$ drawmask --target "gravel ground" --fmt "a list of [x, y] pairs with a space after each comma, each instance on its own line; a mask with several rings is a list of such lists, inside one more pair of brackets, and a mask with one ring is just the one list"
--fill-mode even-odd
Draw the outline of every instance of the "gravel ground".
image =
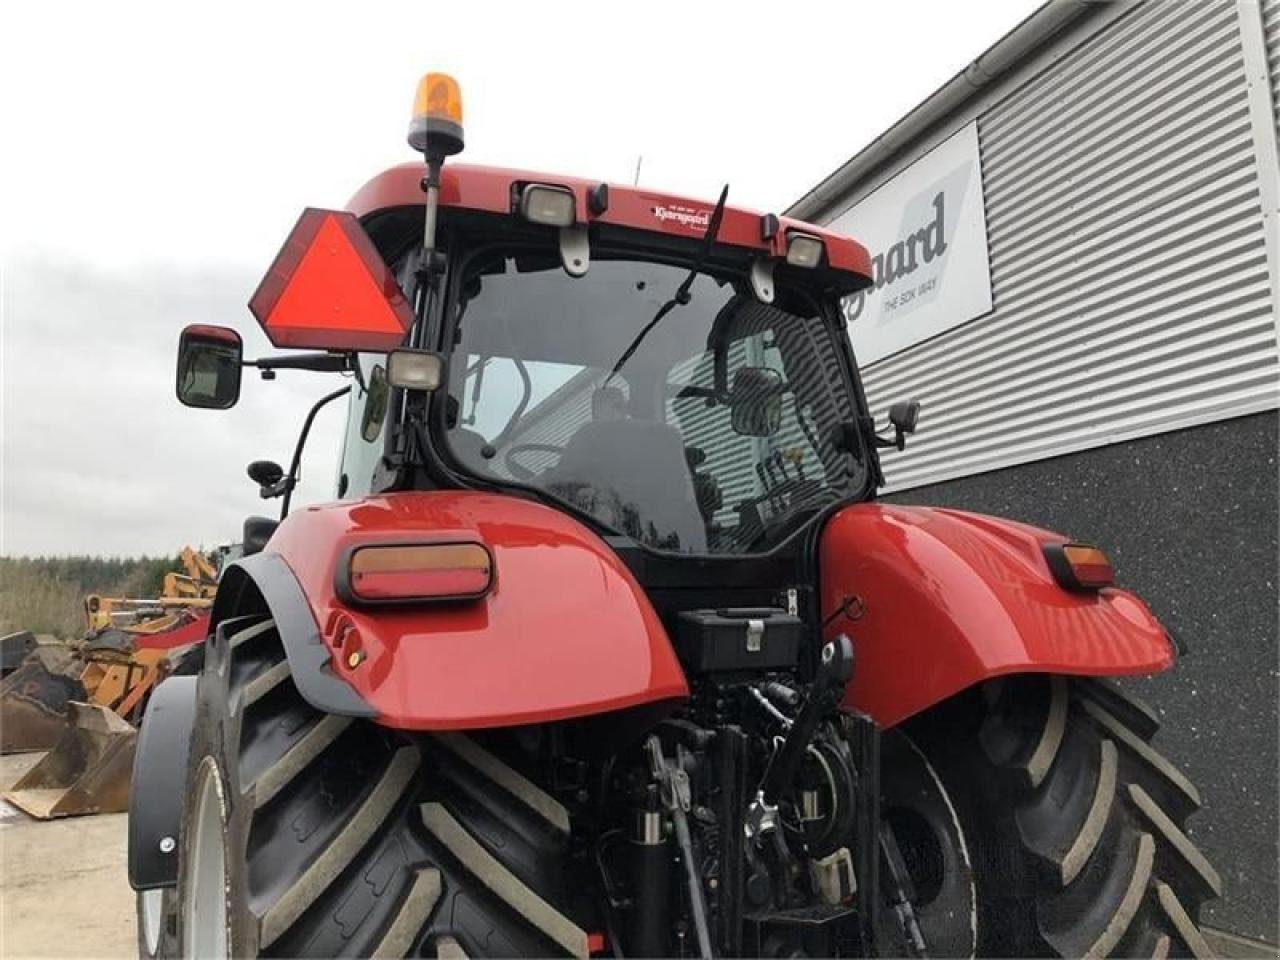
[[[126, 877], [126, 814], [109, 814], [44, 822], [34, 820], [0, 799], [0, 958], [41, 957], [136, 958], [134, 898]], [[0, 757], [0, 789], [6, 789], [42, 755], [24, 754]]]

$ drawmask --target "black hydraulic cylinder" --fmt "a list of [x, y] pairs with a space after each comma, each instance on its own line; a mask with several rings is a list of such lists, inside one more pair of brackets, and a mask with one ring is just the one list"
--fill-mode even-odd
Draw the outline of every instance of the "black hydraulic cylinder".
[[672, 853], [665, 829], [665, 819], [654, 790], [645, 806], [636, 811], [635, 833], [628, 848], [633, 904], [629, 913], [625, 941], [626, 955], [636, 957], [658, 957], [669, 955], [670, 914]]
[[722, 730], [715, 744], [715, 760], [721, 789], [717, 814], [721, 825], [720, 880], [717, 940], [721, 955], [728, 957], [741, 956], [744, 897], [745, 836], [742, 823], [747, 803], [747, 737], [739, 727], [731, 726]]
[[857, 778], [854, 865], [858, 886], [856, 897], [863, 956], [876, 956], [876, 932], [878, 928], [878, 915], [881, 903], [879, 877], [880, 821], [880, 729], [870, 717], [859, 713], [846, 715], [846, 731], [849, 736]]

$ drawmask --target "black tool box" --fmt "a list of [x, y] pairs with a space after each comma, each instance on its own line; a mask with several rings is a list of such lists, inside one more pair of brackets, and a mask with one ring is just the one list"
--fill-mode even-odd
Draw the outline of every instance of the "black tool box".
[[797, 664], [803, 630], [801, 618], [778, 608], [722, 608], [679, 612], [675, 641], [678, 656], [687, 670], [699, 673], [728, 671], [793, 668]]

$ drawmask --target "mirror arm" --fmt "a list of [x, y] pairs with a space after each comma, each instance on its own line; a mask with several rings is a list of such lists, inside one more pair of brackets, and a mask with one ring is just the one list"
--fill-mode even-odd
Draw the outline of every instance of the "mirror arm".
[[242, 366], [257, 368], [262, 374], [264, 379], [272, 379], [275, 371], [281, 369], [294, 369], [321, 372], [355, 372], [359, 377], [359, 367], [354, 353], [312, 352], [308, 353], [274, 356], [242, 361]]
[[293, 455], [288, 472], [272, 489], [283, 487], [280, 493], [284, 498], [281, 509], [280, 519], [283, 520], [288, 514], [293, 490], [297, 483], [302, 453], [312, 425], [319, 410], [332, 401], [350, 393], [351, 386], [347, 385], [320, 398], [310, 409], [302, 427]]
[[285, 476], [274, 484], [268, 485], [261, 485], [259, 489], [261, 499], [272, 499], [283, 496], [292, 490], [296, 485], [296, 478], [289, 476]]
[[886, 449], [891, 448], [900, 451], [905, 450], [906, 436], [908, 432], [894, 423], [894, 437], [888, 438], [880, 435], [876, 430], [873, 417], [862, 415], [858, 417], [858, 426], [864, 437], [879, 449]]
[[895, 427], [895, 435], [893, 439], [888, 439], [877, 436], [876, 439], [879, 446], [896, 448], [899, 452], [905, 450], [905, 441], [906, 433], [901, 429]]

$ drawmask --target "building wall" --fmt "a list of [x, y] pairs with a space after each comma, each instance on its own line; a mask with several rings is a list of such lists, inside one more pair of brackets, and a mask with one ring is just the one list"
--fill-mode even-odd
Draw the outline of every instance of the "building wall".
[[977, 87], [973, 94], [863, 173], [814, 218], [828, 224], [968, 122], [978, 121], [994, 309], [988, 314], [870, 365], [863, 371], [869, 400], [881, 419], [890, 402], [914, 396], [922, 402], [920, 429], [903, 452], [885, 456], [888, 500], [947, 505], [1021, 519], [1107, 546], [1124, 583], [1136, 591], [1191, 649], [1170, 675], [1132, 682], [1161, 710], [1167, 725], [1156, 742], [1202, 787], [1206, 807], [1191, 830], [1223, 874], [1227, 894], [1207, 910], [1207, 923], [1238, 933], [1277, 942], [1278, 619], [1280, 364], [1277, 348], [1277, 294], [1280, 98], [1280, 0], [1132, 0], [1096, 5]]
[[[912, 395], [922, 401], [921, 430], [909, 454], [885, 457], [889, 490], [903, 489], [1192, 425], [1280, 406], [1273, 278], [1265, 234], [1269, 227], [1261, 178], [1275, 176], [1274, 138], [1268, 142], [1269, 163], [1259, 159], [1241, 39], [1242, 10], [1233, 0], [1139, 4], [1080, 39], [978, 112], [994, 307], [991, 313], [868, 367], [863, 373], [873, 411]], [[851, 196], [822, 219], [833, 220], [858, 198]], [[884, 178], [920, 154], [909, 150]], [[959, 114], [939, 138], [969, 121]]]
[[1273, 111], [1277, 130], [1280, 131], [1280, 0], [1262, 0], [1261, 9], [1264, 27], [1265, 43], [1270, 76]]

